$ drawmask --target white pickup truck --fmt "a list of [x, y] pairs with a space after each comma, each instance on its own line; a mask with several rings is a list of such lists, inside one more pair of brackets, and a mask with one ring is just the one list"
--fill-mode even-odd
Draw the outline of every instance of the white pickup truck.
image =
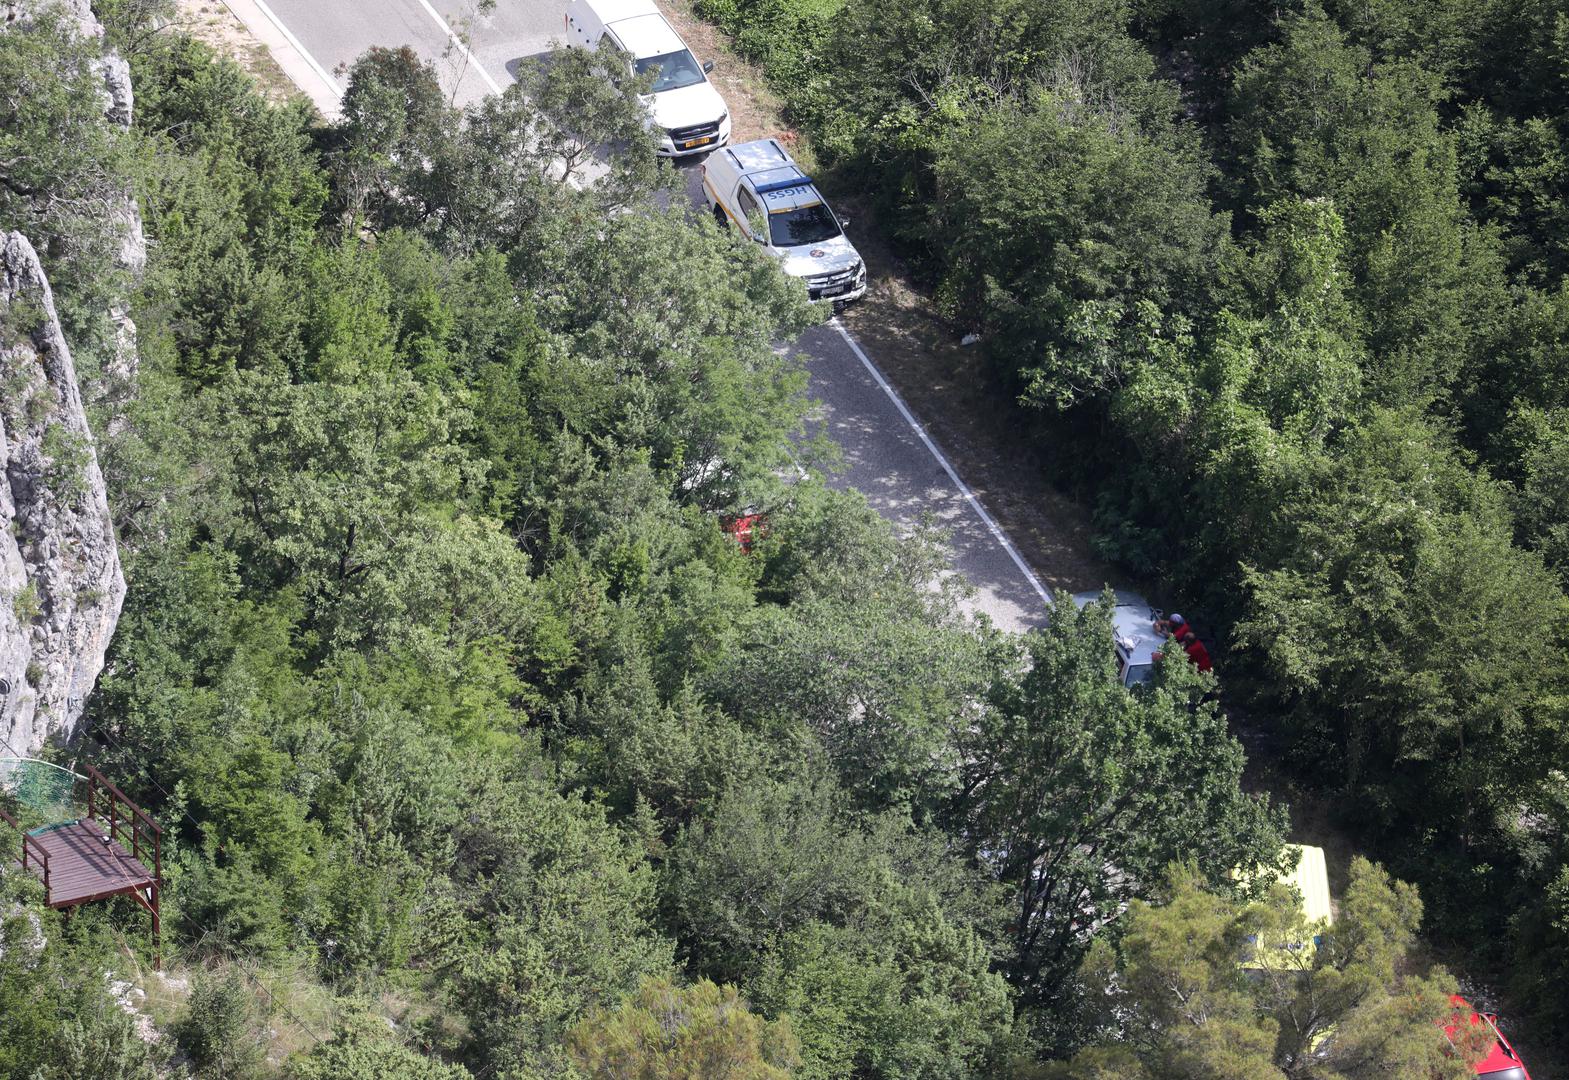
[[703, 186], [706, 199], [720, 225], [733, 226], [781, 260], [785, 274], [804, 280], [810, 300], [831, 302], [838, 306], [864, 296], [868, 286], [865, 263], [844, 233], [843, 226], [816, 188], [776, 139], [766, 139], [730, 146], [711, 155], [703, 165]]
[[730, 122], [725, 102], [707, 79], [713, 61], [700, 64], [652, 0], [573, 0], [563, 18], [567, 47], [594, 50], [607, 44], [625, 55], [632, 70], [640, 75], [652, 72], [654, 79], [650, 95], [644, 99], [650, 111], [650, 122], [660, 133], [658, 153], [671, 158], [707, 152], [729, 141]]

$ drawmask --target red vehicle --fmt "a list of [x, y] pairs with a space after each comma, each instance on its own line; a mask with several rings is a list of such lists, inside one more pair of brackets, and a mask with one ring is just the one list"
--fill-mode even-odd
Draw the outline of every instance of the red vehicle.
[[1513, 1047], [1498, 1028], [1496, 1014], [1476, 1012], [1462, 995], [1453, 995], [1450, 1001], [1456, 1010], [1445, 1025], [1445, 1032], [1453, 1045], [1466, 1032], [1461, 1025], [1468, 1024], [1474, 1029], [1481, 1026], [1484, 1030], [1480, 1033], [1487, 1048], [1487, 1055], [1475, 1066], [1477, 1074], [1490, 1080], [1530, 1080], [1529, 1074]]
[[761, 538], [767, 528], [766, 517], [761, 513], [748, 513], [724, 518], [721, 522], [722, 531], [736, 540], [743, 552], [750, 553], [754, 541]]

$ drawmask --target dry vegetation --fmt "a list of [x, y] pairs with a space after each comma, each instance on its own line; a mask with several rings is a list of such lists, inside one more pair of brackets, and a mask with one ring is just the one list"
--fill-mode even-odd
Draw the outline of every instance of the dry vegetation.
[[280, 102], [299, 95], [301, 91], [288, 77], [264, 45], [257, 40], [226, 5], [216, 0], [176, 0], [176, 27], [236, 62], [256, 79], [260, 88], [269, 100]]

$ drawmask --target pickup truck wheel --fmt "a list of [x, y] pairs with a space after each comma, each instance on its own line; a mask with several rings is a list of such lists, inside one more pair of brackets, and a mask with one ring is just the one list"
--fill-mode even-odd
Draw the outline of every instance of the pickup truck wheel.
[[719, 226], [723, 229], [728, 230], [730, 226], [729, 218], [724, 209], [720, 204], [716, 203], [712, 206], [712, 212], [715, 219]]

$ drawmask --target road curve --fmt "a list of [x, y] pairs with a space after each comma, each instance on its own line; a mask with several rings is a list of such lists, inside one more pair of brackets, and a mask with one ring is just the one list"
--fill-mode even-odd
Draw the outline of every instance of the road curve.
[[[810, 372], [810, 394], [821, 403], [813, 422], [842, 448], [846, 468], [830, 479], [836, 486], [859, 489], [882, 515], [905, 527], [927, 516], [949, 532], [954, 566], [976, 589], [971, 607], [1004, 629], [1023, 630], [1044, 622], [1046, 594], [1019, 554], [875, 366], [875, 362], [837, 321], [809, 330], [792, 347]], [[409, 47], [434, 65], [453, 100], [465, 105], [511, 82], [519, 64], [550, 50], [561, 33], [567, 0], [532, 0], [500, 4], [490, 15], [475, 17], [475, 5], [429, 0], [225, 0], [229, 7], [272, 52], [283, 68], [329, 116], [335, 114], [344, 71], [367, 47]], [[698, 168], [684, 164], [689, 197], [701, 203]]]

